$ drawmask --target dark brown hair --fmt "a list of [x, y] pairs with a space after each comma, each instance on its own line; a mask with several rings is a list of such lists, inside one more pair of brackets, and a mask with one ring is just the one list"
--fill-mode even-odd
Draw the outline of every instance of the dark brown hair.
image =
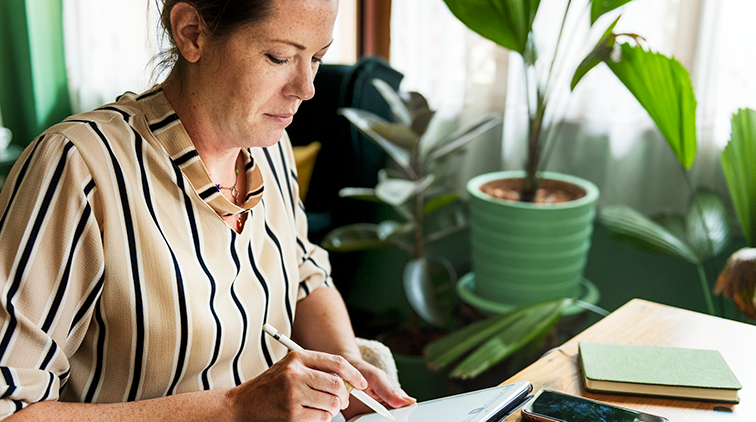
[[273, 0], [156, 0], [161, 11], [161, 24], [167, 35], [171, 47], [166, 51], [161, 52], [157, 58], [157, 69], [159, 73], [170, 72], [180, 60], [180, 54], [173, 39], [170, 17], [172, 8], [179, 3], [187, 3], [196, 9], [205, 27], [213, 39], [218, 42], [222, 42], [232, 35], [238, 29], [246, 25], [262, 22], [271, 15], [273, 7]]

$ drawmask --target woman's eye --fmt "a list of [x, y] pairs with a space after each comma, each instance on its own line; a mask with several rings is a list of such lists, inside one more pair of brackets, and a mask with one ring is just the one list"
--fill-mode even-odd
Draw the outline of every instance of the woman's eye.
[[313, 63], [317, 65], [319, 65], [323, 64], [323, 59], [321, 58], [313, 57], [312, 60]]
[[286, 64], [290, 61], [289, 60], [288, 58], [284, 59], [280, 59], [270, 54], [266, 54], [267, 57], [272, 63], [282, 65], [282, 64]]

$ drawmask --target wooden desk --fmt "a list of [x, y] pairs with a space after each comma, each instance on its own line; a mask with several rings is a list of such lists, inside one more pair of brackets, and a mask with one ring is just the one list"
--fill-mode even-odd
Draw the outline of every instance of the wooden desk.
[[[668, 418], [671, 422], [718, 421], [756, 421], [756, 326], [736, 322], [638, 299], [634, 299], [573, 338], [564, 343], [561, 349], [551, 352], [504, 382], [509, 383], [526, 380], [532, 383], [535, 391], [546, 388], [607, 402]], [[577, 342], [581, 340], [644, 345], [655, 345], [719, 350], [743, 386], [739, 393], [740, 403], [736, 404], [613, 394], [598, 394], [585, 391], [581, 378], [577, 355]], [[520, 412], [516, 411], [504, 421], [521, 421]]]

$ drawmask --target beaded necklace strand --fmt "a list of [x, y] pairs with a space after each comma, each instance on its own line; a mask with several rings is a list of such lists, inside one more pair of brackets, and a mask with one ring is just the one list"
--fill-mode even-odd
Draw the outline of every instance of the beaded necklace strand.
[[[236, 178], [233, 186], [227, 187], [221, 186], [220, 184], [216, 184], [216, 188], [220, 191], [224, 190], [229, 190], [233, 199], [235, 205], [239, 206], [238, 199], [238, 191], [237, 187], [239, 171], [237, 167], [235, 170]], [[241, 214], [236, 214], [237, 220], [237, 231], [240, 232], [242, 228], [242, 219]]]

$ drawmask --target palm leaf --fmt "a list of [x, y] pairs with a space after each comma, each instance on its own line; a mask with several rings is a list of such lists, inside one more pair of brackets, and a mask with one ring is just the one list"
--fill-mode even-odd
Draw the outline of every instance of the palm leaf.
[[623, 5], [627, 3], [632, 0], [591, 0], [591, 25], [593, 25], [602, 15]]
[[505, 359], [535, 339], [544, 335], [558, 320], [564, 308], [571, 302], [568, 298], [562, 300], [532, 307], [518, 319], [488, 340], [469, 355], [451, 371], [450, 376], [460, 378], [472, 378]]
[[683, 259], [694, 264], [698, 263], [698, 257], [684, 241], [678, 238], [661, 226], [629, 207], [621, 205], [603, 207], [599, 213], [599, 220], [610, 232], [614, 237], [637, 248], [662, 253]]
[[702, 261], [717, 255], [722, 252], [729, 242], [730, 236], [730, 227], [727, 209], [719, 196], [710, 191], [700, 190], [693, 197], [686, 216], [686, 230], [688, 243]]
[[733, 205], [740, 225], [748, 244], [752, 247], [756, 247], [756, 111], [749, 109], [741, 109], [732, 117], [732, 131], [730, 139], [722, 154], [722, 160], [723, 168]]
[[619, 16], [607, 29], [599, 40], [594, 48], [582, 61], [577, 68], [571, 82], [570, 89], [574, 90], [576, 86], [589, 71], [602, 62], [609, 60], [610, 55], [616, 43], [616, 36], [612, 33], [619, 20]]
[[696, 149], [696, 101], [688, 73], [678, 61], [658, 53], [648, 51], [639, 46], [632, 46], [624, 42], [621, 46], [621, 59], [617, 61], [609, 60], [605, 62], [640, 103], [651, 117], [685, 169], [689, 169], [695, 159]]
[[520, 308], [508, 313], [487, 318], [468, 325], [442, 338], [428, 344], [424, 350], [426, 360], [431, 368], [438, 369], [446, 367], [486, 341], [522, 319], [528, 320], [535, 318], [531, 315], [556, 307], [560, 307], [563, 302], [569, 303], [569, 300], [560, 299]]
[[536, 13], [539, 6], [540, 0], [444, 0], [452, 13], [470, 29], [484, 37], [508, 49], [519, 53], [524, 56], [528, 45], [528, 38], [531, 32]]

